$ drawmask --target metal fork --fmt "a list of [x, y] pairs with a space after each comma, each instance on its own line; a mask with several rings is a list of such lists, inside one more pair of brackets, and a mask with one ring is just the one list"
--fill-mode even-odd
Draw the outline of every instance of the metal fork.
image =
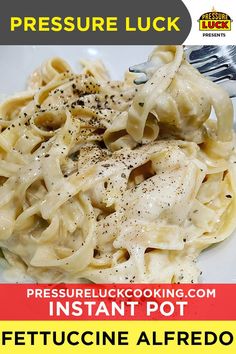
[[[217, 83], [223, 86], [228, 92], [231, 98], [236, 96], [236, 46], [228, 45], [226, 46], [185, 46], [186, 59], [202, 74], [212, 81]], [[143, 75], [134, 81], [137, 85], [145, 83], [150, 77], [155, 69], [154, 64], [150, 61], [149, 61], [130, 67], [129, 70], [131, 72], [138, 73]]]

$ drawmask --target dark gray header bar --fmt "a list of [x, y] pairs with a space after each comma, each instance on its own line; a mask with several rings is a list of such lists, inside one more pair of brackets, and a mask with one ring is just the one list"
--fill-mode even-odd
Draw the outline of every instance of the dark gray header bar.
[[182, 44], [187, 37], [191, 29], [191, 17], [186, 7], [181, 0], [82, 0], [41, 0], [37, 1], [31, 0], [7, 0], [1, 8], [0, 17], [0, 44], [62, 44], [60, 45], [73, 44], [118, 44]]

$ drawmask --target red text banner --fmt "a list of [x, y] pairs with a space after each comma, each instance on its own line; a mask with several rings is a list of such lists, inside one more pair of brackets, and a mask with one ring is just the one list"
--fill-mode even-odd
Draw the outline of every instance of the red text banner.
[[0, 284], [0, 320], [114, 320], [217, 320], [235, 320], [236, 314], [236, 284], [200, 284], [196, 285], [192, 284], [177, 285], [145, 284], [121, 284], [117, 285], [73, 284], [52, 284], [48, 285], [20, 284]]

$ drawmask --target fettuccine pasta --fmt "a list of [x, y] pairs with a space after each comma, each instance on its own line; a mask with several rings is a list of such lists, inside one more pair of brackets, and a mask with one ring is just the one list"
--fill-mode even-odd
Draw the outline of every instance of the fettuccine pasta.
[[[38, 282], [150, 283], [175, 283], [198, 282], [200, 273], [196, 263], [197, 258], [204, 249], [227, 238], [236, 228], [236, 204], [235, 165], [232, 103], [226, 92], [217, 85], [207, 80], [185, 60], [182, 46], [159, 46], [150, 56], [154, 68], [147, 83], [137, 86], [133, 83], [134, 74], [126, 74], [123, 81], [111, 81], [105, 68], [100, 61], [92, 62], [84, 61], [82, 74], [75, 74], [67, 63], [58, 57], [47, 61], [31, 75], [27, 91], [4, 100], [0, 107], [0, 246], [5, 267], [4, 276], [9, 279], [12, 274], [25, 274]], [[217, 121], [209, 119], [212, 108], [216, 112]]]

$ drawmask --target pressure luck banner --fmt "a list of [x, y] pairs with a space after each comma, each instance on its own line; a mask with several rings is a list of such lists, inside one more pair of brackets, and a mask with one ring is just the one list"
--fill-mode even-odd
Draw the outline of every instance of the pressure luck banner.
[[[191, 18], [187, 8], [181, 0], [168, 0], [160, 6], [155, 2], [148, 0], [146, 2], [136, 1], [135, 4], [130, 2], [125, 3], [105, 0], [86, 2], [68, 0], [67, 4], [62, 1], [58, 1], [56, 7], [54, 3], [45, 1], [33, 5], [31, 1], [25, 0], [20, 2], [11, 1], [7, 2], [1, 12], [1, 23], [0, 27], [1, 35], [1, 44], [97, 44], [153, 44], [158, 41], [161, 44], [167, 43], [182, 44], [188, 35], [191, 28]], [[11, 9], [14, 8], [14, 15]]]

